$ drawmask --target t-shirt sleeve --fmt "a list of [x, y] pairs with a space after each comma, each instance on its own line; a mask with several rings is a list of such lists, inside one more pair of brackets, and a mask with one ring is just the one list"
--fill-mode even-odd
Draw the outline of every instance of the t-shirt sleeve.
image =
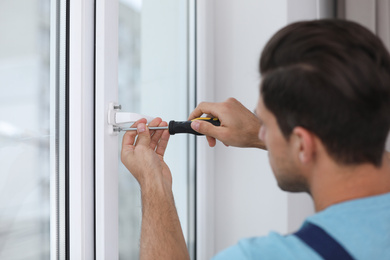
[[245, 253], [239, 245], [234, 245], [222, 251], [212, 258], [212, 260], [221, 260], [246, 259], [250, 259], [245, 254]]
[[304, 260], [322, 260], [317, 253], [307, 246], [294, 236], [283, 236], [272, 231], [268, 236], [244, 239], [239, 241], [239, 243], [222, 251], [215, 256], [212, 260], [227, 260], [240, 259], [247, 260], [245, 259], [268, 260], [297, 260], [295, 259]]

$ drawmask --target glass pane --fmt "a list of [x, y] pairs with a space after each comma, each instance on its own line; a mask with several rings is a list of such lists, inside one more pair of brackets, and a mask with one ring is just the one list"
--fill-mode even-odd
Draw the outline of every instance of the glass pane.
[[[153, 0], [144, 1], [138, 0], [119, 0], [119, 59], [118, 74], [119, 88], [119, 102], [122, 106], [122, 111], [139, 113], [155, 117], [160, 116], [164, 121], [177, 120], [186, 120], [189, 112], [188, 61], [189, 50], [188, 45], [188, 1], [165, 0], [167, 1]], [[141, 202], [139, 185], [119, 160], [119, 259], [138, 259], [141, 218]], [[189, 202], [190, 198], [189, 194], [191, 182], [189, 178], [189, 135], [176, 135], [171, 137], [165, 159], [170, 168], [173, 175], [173, 187], [176, 205], [185, 237], [188, 241], [190, 229]], [[119, 147], [121, 147], [122, 133], [119, 137]]]
[[50, 77], [50, 0], [1, 0], [0, 6], [0, 153], [0, 259], [49, 259], [50, 255]]

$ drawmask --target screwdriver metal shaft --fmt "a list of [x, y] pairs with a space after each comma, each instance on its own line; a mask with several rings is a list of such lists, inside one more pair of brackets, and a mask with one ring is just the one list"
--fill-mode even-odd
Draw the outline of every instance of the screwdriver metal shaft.
[[[163, 126], [165, 127], [148, 127], [150, 131], [151, 130], [162, 130], [169, 129], [168, 126]], [[135, 131], [138, 129], [136, 128], [119, 128], [119, 131]]]
[[[191, 128], [191, 125], [192, 121], [196, 120], [200, 120], [211, 123], [215, 126], [220, 126], [220, 121], [216, 118], [209, 118], [203, 117], [205, 118], [197, 118], [190, 121], [176, 121], [172, 120], [170, 121], [168, 126], [158, 127], [149, 127], [150, 130], [169, 130], [169, 134], [172, 135], [183, 133], [185, 133], [197, 135], [204, 135], [198, 132], [197, 132]], [[136, 128], [126, 128], [118, 127], [116, 131], [135, 131], [138, 129]]]

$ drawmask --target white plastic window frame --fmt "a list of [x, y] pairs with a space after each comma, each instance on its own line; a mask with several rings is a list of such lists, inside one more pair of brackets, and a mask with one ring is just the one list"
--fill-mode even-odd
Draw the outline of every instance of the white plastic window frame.
[[67, 1], [68, 12], [67, 16], [68, 68], [67, 102], [68, 108], [68, 196], [67, 256], [67, 259], [94, 259], [95, 255], [95, 230], [94, 221], [95, 217], [94, 202], [95, 147], [94, 132], [95, 127], [94, 123], [95, 119], [94, 104], [94, 84], [95, 68], [94, 47], [95, 37], [94, 33], [95, 23], [94, 12], [95, 0], [85, 0], [71, 1]]
[[51, 259], [94, 259], [94, 104], [94, 0], [81, 0], [77, 1], [61, 0], [51, 0], [51, 7], [51, 125], [51, 156], [51, 238], [50, 255]]
[[95, 92], [95, 110], [96, 114], [95, 121], [96, 130], [95, 135], [96, 148], [95, 175], [95, 207], [96, 217], [95, 221], [96, 241], [96, 252], [95, 259], [99, 260], [110, 259], [118, 259], [118, 157], [117, 153], [118, 149], [118, 137], [110, 134], [110, 129], [107, 121], [109, 102], [118, 102], [118, 1], [114, 1], [96, 0], [95, 12], [96, 18], [95, 43], [96, 45], [95, 53], [96, 57]]

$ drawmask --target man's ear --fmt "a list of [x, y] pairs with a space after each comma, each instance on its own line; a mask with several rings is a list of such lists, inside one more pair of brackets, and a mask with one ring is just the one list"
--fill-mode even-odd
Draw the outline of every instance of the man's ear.
[[307, 163], [313, 160], [315, 155], [315, 142], [313, 134], [308, 130], [302, 127], [295, 127], [292, 132], [292, 138], [295, 151], [298, 155], [299, 161], [302, 163]]

